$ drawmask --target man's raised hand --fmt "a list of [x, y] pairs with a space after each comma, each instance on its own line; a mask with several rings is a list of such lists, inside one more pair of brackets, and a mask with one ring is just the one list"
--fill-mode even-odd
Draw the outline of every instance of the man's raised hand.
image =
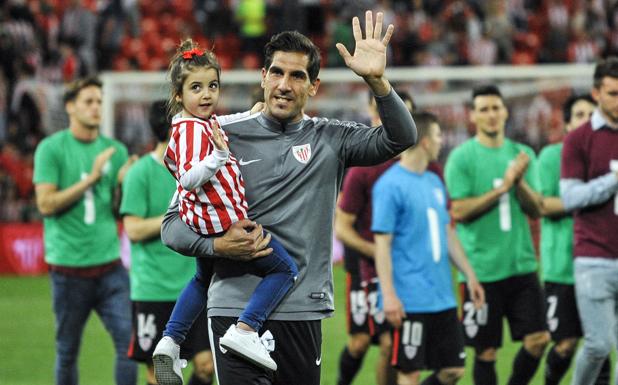
[[383, 13], [378, 12], [376, 16], [376, 22], [374, 27], [372, 11], [366, 11], [365, 16], [366, 20], [365, 25], [365, 39], [363, 36], [358, 17], [354, 17], [352, 23], [354, 39], [356, 45], [352, 56], [342, 43], [337, 43], [336, 46], [346, 65], [358, 75], [365, 78], [379, 78], [383, 76], [386, 65], [386, 48], [393, 33], [394, 27], [391, 23], [388, 27], [383, 38], [382, 36]]

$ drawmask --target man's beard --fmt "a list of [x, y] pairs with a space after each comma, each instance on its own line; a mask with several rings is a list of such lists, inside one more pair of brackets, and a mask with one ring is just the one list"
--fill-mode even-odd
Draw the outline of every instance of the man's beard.
[[480, 130], [484, 133], [483, 134], [491, 138], [496, 138], [499, 134], [499, 132], [498, 131], [494, 131]]
[[99, 129], [100, 125], [100, 123], [92, 123], [82, 122], [82, 125], [87, 129], [91, 130], [95, 130]]

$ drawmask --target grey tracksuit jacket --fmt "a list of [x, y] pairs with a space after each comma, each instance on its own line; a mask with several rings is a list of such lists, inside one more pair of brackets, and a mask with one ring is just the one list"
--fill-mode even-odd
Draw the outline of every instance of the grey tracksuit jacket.
[[[283, 244], [298, 265], [299, 277], [292, 289], [268, 319], [279, 320], [315, 320], [329, 317], [334, 310], [332, 268], [331, 259], [334, 209], [345, 167], [374, 165], [388, 160], [415, 143], [417, 138], [416, 126], [406, 107], [397, 94], [393, 90], [387, 95], [376, 99], [383, 126], [373, 128], [354, 122], [305, 117], [301, 122], [282, 124], [259, 113], [237, 120], [223, 123], [222, 127], [229, 139], [230, 150], [238, 160], [244, 180], [250, 218], [260, 224]], [[239, 316], [261, 278], [250, 274], [223, 278], [216, 274], [216, 263], [215, 272], [208, 294], [208, 316]], [[213, 238], [202, 237], [190, 230], [179, 218], [176, 205], [172, 204], [165, 217], [162, 228], [162, 240], [169, 247], [185, 255], [205, 257], [213, 256]]]

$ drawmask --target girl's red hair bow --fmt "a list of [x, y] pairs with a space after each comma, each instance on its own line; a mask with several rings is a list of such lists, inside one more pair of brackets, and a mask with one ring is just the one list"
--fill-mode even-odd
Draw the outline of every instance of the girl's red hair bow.
[[193, 49], [185, 51], [182, 52], [182, 55], [183, 59], [187, 60], [191, 60], [195, 55], [200, 56], [204, 55], [204, 51], [198, 48], [193, 48]]

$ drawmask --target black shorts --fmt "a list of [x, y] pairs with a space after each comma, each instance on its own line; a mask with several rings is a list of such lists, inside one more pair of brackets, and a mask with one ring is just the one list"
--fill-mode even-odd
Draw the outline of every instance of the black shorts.
[[378, 289], [378, 279], [376, 278], [369, 282], [363, 281], [356, 275], [347, 273], [346, 278], [346, 322], [349, 335], [360, 334], [369, 334], [372, 338], [372, 343], [379, 344], [379, 336], [383, 333], [392, 331], [390, 325], [387, 321], [384, 312], [377, 307]]
[[229, 327], [238, 320], [234, 317], [209, 317], [209, 330], [211, 334], [212, 346], [217, 378], [220, 385], [265, 385], [269, 384], [286, 385], [319, 385], [322, 356], [321, 344], [322, 340], [320, 320], [306, 321], [286, 321], [266, 320], [260, 332], [261, 336], [267, 329], [274, 336], [275, 348], [270, 354], [278, 367], [275, 372], [260, 368], [246, 360], [233, 355], [229, 351], [224, 354], [219, 347], [219, 340], [225, 333]]
[[393, 331], [393, 343], [391, 364], [402, 372], [407, 373], [419, 370], [438, 370], [444, 368], [465, 366], [464, 338], [457, 314], [457, 310], [455, 308], [435, 313], [407, 313], [401, 328]]
[[[150, 363], [156, 345], [161, 338], [167, 322], [172, 312], [175, 302], [150, 302], [132, 301], [132, 335], [128, 353], [128, 357], [136, 361]], [[198, 352], [210, 349], [208, 334], [206, 311], [204, 311], [197, 319], [194, 324], [181, 347], [181, 357], [185, 359], [190, 359]]]
[[583, 336], [575, 295], [575, 287], [571, 284], [563, 284], [548, 282], [544, 284], [546, 303], [546, 315], [548, 328], [551, 334], [552, 340], [559, 341], [566, 338], [579, 337]]
[[535, 272], [523, 275], [510, 277], [499, 281], [483, 283], [487, 303], [479, 310], [475, 309], [469, 297], [469, 293], [465, 284], [461, 284], [463, 302], [462, 307], [462, 322], [466, 341], [466, 345], [479, 349], [492, 348], [498, 348], [502, 346], [503, 325], [503, 317], [507, 318], [512, 339], [516, 341], [522, 340], [524, 336], [537, 332], [546, 331], [545, 309], [544, 294]]

